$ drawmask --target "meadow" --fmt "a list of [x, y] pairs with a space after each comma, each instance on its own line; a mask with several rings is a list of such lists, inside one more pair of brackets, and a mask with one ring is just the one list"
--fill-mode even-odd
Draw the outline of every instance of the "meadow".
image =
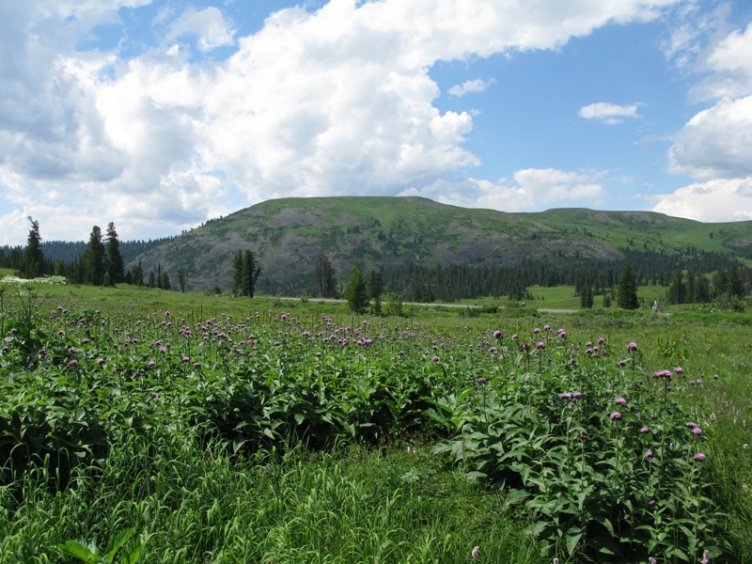
[[749, 450], [752, 401], [750, 314], [676, 308], [665, 315], [602, 309], [566, 314], [537, 311], [571, 299], [561, 289], [530, 306], [469, 315], [462, 308], [409, 306], [404, 317], [351, 316], [343, 303], [187, 294], [143, 289], [7, 284], [0, 286], [0, 562], [553, 562], [745, 562], [752, 561], [752, 455]]

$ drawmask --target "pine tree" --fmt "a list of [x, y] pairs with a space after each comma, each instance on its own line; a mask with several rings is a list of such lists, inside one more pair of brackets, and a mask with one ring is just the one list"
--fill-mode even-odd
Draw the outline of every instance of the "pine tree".
[[580, 294], [580, 303], [582, 309], [591, 309], [594, 303], [593, 290], [589, 284], [585, 284], [585, 285], [581, 287]]
[[243, 254], [241, 250], [238, 250], [233, 256], [233, 295], [243, 295]]
[[360, 268], [356, 265], [353, 269], [348, 279], [344, 292], [344, 297], [347, 301], [351, 311], [360, 314], [364, 313], [368, 305], [368, 296], [365, 282]]
[[109, 281], [111, 285], [123, 282], [125, 279], [125, 269], [123, 259], [119, 249], [119, 244], [118, 235], [115, 229], [114, 222], [108, 224], [106, 235], [107, 242], [106, 249], [106, 269], [109, 276]]
[[686, 295], [685, 286], [683, 280], [683, 273], [680, 271], [676, 271], [673, 276], [671, 284], [668, 291], [667, 298], [668, 303], [673, 304], [683, 304], [686, 300]]
[[85, 281], [94, 285], [102, 285], [104, 281], [104, 277], [106, 266], [106, 250], [102, 240], [102, 233], [100, 228], [95, 225], [92, 230], [88, 244], [83, 256], [83, 264]]
[[181, 267], [180, 266], [177, 270], [177, 274], [179, 287], [181, 292], [185, 292], [186, 282], [186, 275], [185, 270]]
[[171, 285], [169, 277], [167, 272], [166, 271], [162, 271], [160, 277], [160, 282], [159, 287], [162, 289], [167, 290], [171, 290]]
[[242, 295], [253, 298], [255, 293], [255, 284], [261, 272], [260, 268], [256, 262], [254, 253], [250, 250], [246, 250], [243, 255], [242, 264], [242, 270], [241, 283]]
[[617, 307], [630, 310], [637, 309], [639, 305], [637, 294], [637, 287], [631, 264], [627, 262], [623, 268], [619, 281], [617, 293]]
[[44, 255], [41, 246], [41, 238], [39, 230], [39, 223], [28, 216], [31, 227], [29, 234], [20, 269], [20, 277], [30, 279], [41, 277], [44, 273]]
[[135, 285], [140, 287], [144, 285], [144, 277], [142, 263], [140, 257], [137, 264], [132, 266], [130, 272], [131, 284]]
[[321, 254], [317, 257], [314, 269], [314, 275], [318, 284], [320, 294], [322, 297], [329, 298], [336, 297], [336, 273], [328, 257], [323, 254]]

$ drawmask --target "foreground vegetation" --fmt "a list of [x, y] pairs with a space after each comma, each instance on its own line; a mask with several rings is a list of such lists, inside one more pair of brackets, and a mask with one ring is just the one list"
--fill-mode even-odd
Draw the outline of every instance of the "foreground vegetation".
[[0, 332], [4, 340], [0, 360], [0, 562], [68, 562], [110, 553], [129, 562], [456, 562], [470, 560], [474, 547], [479, 562], [622, 561], [699, 562], [706, 550], [714, 561], [752, 561], [752, 462], [748, 448], [751, 401], [749, 315], [674, 311], [667, 315], [599, 309], [578, 314], [539, 313], [527, 307], [468, 317], [455, 311], [407, 309], [408, 318], [353, 317], [343, 304], [215, 297], [121, 288], [32, 287], [20, 284], [1, 287]]

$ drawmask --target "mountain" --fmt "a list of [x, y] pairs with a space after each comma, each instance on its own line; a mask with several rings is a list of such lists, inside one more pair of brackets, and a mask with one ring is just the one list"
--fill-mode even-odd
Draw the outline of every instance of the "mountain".
[[[716, 224], [702, 223], [651, 212], [597, 211], [586, 209], [558, 209], [537, 213], [514, 213], [449, 206], [423, 198], [371, 197], [333, 197], [329, 198], [290, 198], [267, 201], [218, 219], [211, 220], [140, 254], [145, 273], [160, 266], [174, 282], [178, 267], [186, 272], [188, 290], [200, 290], [217, 286], [226, 291], [232, 286], [232, 257], [238, 249], [252, 249], [263, 269], [256, 288], [267, 293], [300, 294], [315, 287], [313, 266], [318, 255], [326, 253], [343, 283], [353, 266], [359, 264], [365, 270], [382, 265], [387, 273], [408, 264], [430, 267], [462, 264], [483, 267], [544, 267], [552, 269], [588, 268], [597, 265], [616, 265], [643, 258], [669, 270], [677, 266], [713, 270], [713, 265], [730, 257], [752, 258], [752, 221]], [[676, 257], [695, 257], [696, 267]]]

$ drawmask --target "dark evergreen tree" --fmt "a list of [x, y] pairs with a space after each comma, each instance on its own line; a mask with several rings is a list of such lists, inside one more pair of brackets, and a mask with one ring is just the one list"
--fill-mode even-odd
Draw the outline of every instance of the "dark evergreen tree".
[[593, 289], [588, 283], [581, 288], [580, 293], [580, 304], [582, 309], [590, 309], [593, 307], [594, 303]]
[[84, 281], [96, 285], [102, 285], [104, 281], [104, 276], [106, 268], [106, 250], [102, 240], [102, 233], [100, 228], [95, 225], [92, 230], [88, 244], [82, 258], [84, 274]]
[[255, 286], [261, 270], [256, 261], [254, 253], [250, 250], [246, 250], [243, 254], [242, 261], [242, 266], [241, 287], [242, 295], [253, 298], [255, 293]]
[[683, 273], [680, 271], [676, 271], [672, 277], [672, 280], [668, 290], [667, 299], [668, 303], [673, 304], [681, 304], [685, 303], [686, 294], [683, 279]]
[[162, 271], [160, 277], [160, 282], [159, 287], [162, 289], [167, 290], [171, 290], [171, 285], [169, 277], [167, 272], [166, 271]]
[[107, 242], [106, 249], [106, 269], [109, 276], [109, 281], [111, 285], [123, 282], [125, 279], [125, 272], [124, 261], [120, 252], [120, 245], [114, 223], [110, 222], [108, 225], [106, 235]]
[[155, 272], [153, 270], [149, 272], [148, 281], [148, 287], [151, 288], [156, 288], [157, 285]]
[[177, 270], [177, 274], [179, 287], [181, 292], [185, 292], [186, 284], [186, 275], [185, 270], [181, 267], [180, 266]]
[[336, 276], [335, 271], [328, 257], [323, 254], [321, 254], [317, 257], [314, 269], [314, 274], [319, 288], [320, 296], [327, 298], [331, 298], [336, 297]]
[[39, 223], [28, 216], [31, 227], [24, 252], [19, 274], [23, 278], [31, 279], [39, 277], [44, 274], [44, 255], [41, 246], [41, 238], [39, 228]]
[[360, 314], [365, 312], [369, 302], [366, 285], [360, 268], [357, 266], [352, 270], [347, 282], [344, 292], [344, 297], [347, 301], [351, 311]]
[[740, 277], [736, 262], [735, 261], [730, 264], [727, 275], [727, 284], [726, 293], [730, 296], [740, 298], [745, 295], [745, 289]]
[[132, 266], [130, 272], [130, 283], [140, 287], [144, 285], [144, 275], [143, 271], [142, 262], [140, 258], [137, 264]]
[[630, 310], [637, 309], [639, 305], [637, 294], [637, 286], [631, 263], [626, 263], [623, 267], [618, 286], [617, 295], [617, 307]]
[[371, 270], [366, 283], [368, 295], [370, 299], [380, 298], [384, 291], [385, 287], [383, 271], [383, 267]]

